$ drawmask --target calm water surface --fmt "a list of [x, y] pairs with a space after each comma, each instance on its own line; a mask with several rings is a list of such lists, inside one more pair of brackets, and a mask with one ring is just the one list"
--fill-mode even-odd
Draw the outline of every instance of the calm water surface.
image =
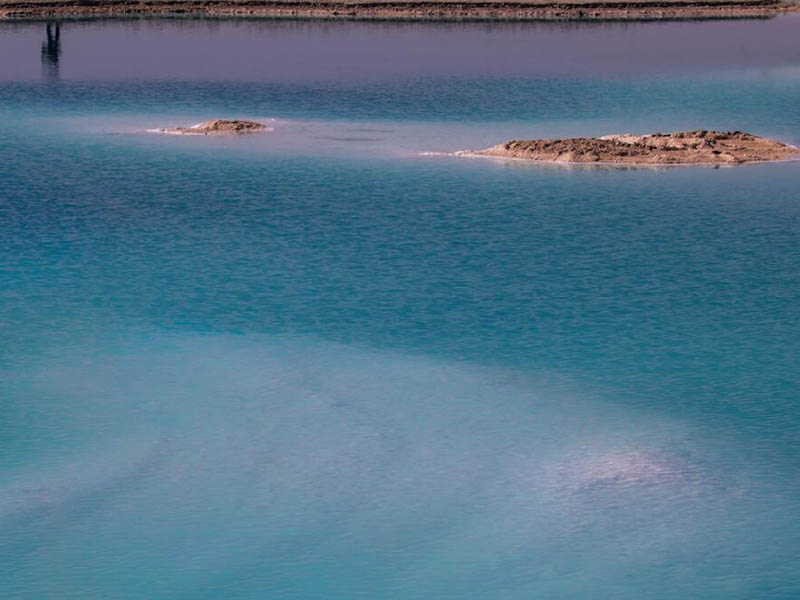
[[[569, 168], [429, 156], [422, 153], [481, 148], [513, 137], [736, 128], [800, 144], [800, 18], [786, 17], [767, 21], [612, 24], [412, 24], [162, 20], [64, 22], [48, 34], [44, 23], [0, 23], [0, 595], [4, 598], [797, 598], [800, 590], [800, 165], [789, 163], [732, 168], [634, 169]], [[243, 138], [158, 137], [143, 132], [150, 127], [191, 124], [214, 116], [271, 119], [272, 133]]]

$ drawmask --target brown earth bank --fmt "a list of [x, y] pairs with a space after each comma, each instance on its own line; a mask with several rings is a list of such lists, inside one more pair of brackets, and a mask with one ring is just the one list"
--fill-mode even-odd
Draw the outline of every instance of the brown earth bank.
[[0, 19], [29, 18], [61, 18], [166, 15], [231, 16], [344, 19], [457, 20], [614, 20], [770, 17], [780, 13], [800, 10], [800, 0], [521, 0], [17, 0], [0, 0]]
[[800, 149], [786, 144], [740, 131], [715, 131], [698, 130], [664, 134], [634, 135], [630, 134], [612, 135], [595, 138], [542, 139], [536, 140], [513, 140], [481, 151], [461, 151], [454, 154], [461, 156], [482, 156], [507, 158], [546, 162], [636, 165], [686, 165], [699, 164], [722, 165], [800, 159]]
[[214, 119], [191, 126], [186, 127], [161, 128], [148, 130], [147, 132], [178, 135], [212, 135], [241, 134], [252, 133], [262, 131], [269, 131], [270, 129], [263, 124], [255, 121], [218, 119]]

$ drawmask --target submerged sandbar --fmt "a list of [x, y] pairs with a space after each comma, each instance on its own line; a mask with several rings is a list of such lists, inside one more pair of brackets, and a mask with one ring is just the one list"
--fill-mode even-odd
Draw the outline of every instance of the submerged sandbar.
[[576, 163], [635, 165], [721, 165], [800, 159], [800, 149], [774, 140], [739, 131], [717, 131], [697, 130], [665, 134], [659, 133], [644, 135], [621, 134], [603, 136], [557, 139], [513, 140], [484, 150], [455, 152], [460, 156], [483, 156], [569, 164]]

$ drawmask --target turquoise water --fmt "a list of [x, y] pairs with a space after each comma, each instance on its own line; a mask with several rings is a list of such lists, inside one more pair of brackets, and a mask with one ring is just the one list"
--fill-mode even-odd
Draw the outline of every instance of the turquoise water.
[[[421, 154], [487, 146], [512, 137], [731, 127], [800, 143], [800, 20], [788, 17], [769, 21], [613, 25], [438, 25], [233, 21], [98, 21], [62, 23], [58, 60], [43, 54], [44, 23], [0, 25], [0, 548], [0, 596], [14, 598], [795, 598], [800, 591], [800, 380], [800, 164], [655, 170], [551, 167]], [[143, 133], [147, 128], [192, 123], [219, 115], [271, 119], [272, 133], [241, 139], [159, 137]]]

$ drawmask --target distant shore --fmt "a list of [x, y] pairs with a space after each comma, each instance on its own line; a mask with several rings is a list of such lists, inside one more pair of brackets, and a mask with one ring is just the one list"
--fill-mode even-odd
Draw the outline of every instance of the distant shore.
[[800, 11], [800, 0], [562, 0], [268, 0], [0, 0], [0, 20], [136, 16], [184, 16], [404, 20], [655, 20], [725, 18], [768, 18], [783, 13]]

